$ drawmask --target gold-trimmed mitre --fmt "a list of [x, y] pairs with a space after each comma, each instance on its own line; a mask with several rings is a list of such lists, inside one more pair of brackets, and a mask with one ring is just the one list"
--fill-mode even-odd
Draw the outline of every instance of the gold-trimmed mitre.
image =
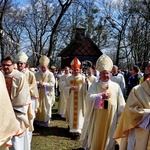
[[39, 60], [40, 66], [48, 66], [48, 65], [50, 61], [50, 59], [46, 56], [42, 55], [44, 56], [41, 56]]
[[26, 52], [25, 54], [22, 50], [18, 52], [16, 56], [16, 62], [19, 62], [26, 63], [28, 59], [28, 56], [26, 54]]
[[71, 62], [71, 64], [70, 64], [72, 69], [76, 68], [80, 68], [81, 67], [81, 63], [78, 58], [75, 57]]
[[101, 72], [105, 70], [107, 71], [111, 71], [113, 67], [113, 63], [111, 59], [110, 60], [110, 56], [109, 58], [106, 54], [102, 54], [98, 59], [96, 63], [96, 67], [99, 72]]

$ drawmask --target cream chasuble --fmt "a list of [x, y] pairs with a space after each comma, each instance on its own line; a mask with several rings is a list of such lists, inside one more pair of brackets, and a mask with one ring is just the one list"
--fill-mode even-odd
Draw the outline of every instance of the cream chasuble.
[[38, 88], [37, 87], [35, 75], [33, 72], [29, 71], [29, 70], [27, 67], [24, 72], [23, 70], [23, 72], [26, 76], [29, 86], [31, 98], [32, 97], [36, 99], [40, 98], [39, 97]]
[[[13, 70], [13, 72], [11, 74], [7, 75], [5, 75], [9, 94], [10, 94], [10, 97], [15, 114], [19, 124], [20, 124], [20, 132], [19, 130], [18, 135], [24, 133], [27, 128], [29, 127], [31, 131], [33, 129], [30, 125], [29, 121], [32, 117], [31, 113], [28, 108], [31, 102], [30, 94], [29, 89], [28, 83], [26, 79], [26, 76], [22, 73], [17, 70]], [[8, 84], [8, 78], [9, 80], [11, 84]]]
[[29, 86], [30, 93], [32, 105], [34, 106], [31, 106], [33, 119], [35, 118], [35, 112], [37, 112], [37, 108], [39, 107], [39, 99], [38, 101], [39, 97], [39, 94], [36, 81], [35, 74], [32, 72], [28, 70], [30, 69], [26, 68], [25, 69], [23, 72], [26, 76]]
[[108, 101], [108, 107], [107, 109], [101, 108], [103, 109], [94, 108], [94, 104], [97, 96], [101, 93], [105, 91], [106, 89], [103, 89], [103, 85], [101, 81], [94, 83], [91, 85], [87, 94], [87, 109], [84, 122], [83, 131], [81, 135], [80, 140], [83, 141], [83, 146], [87, 147], [91, 150], [114, 150], [115, 146], [115, 142], [112, 138], [115, 131], [118, 119], [120, 115], [123, 110], [125, 103], [121, 90], [118, 84], [111, 81], [108, 82], [108, 91], [110, 94], [110, 98]]
[[[85, 77], [81, 76], [83, 75], [74, 76], [72, 75], [68, 77], [66, 81], [66, 86], [64, 88], [65, 95], [68, 96], [67, 109], [67, 113], [66, 115], [68, 123], [69, 121], [70, 132], [74, 132], [81, 133], [82, 131], [83, 124], [84, 120], [85, 109], [85, 93], [84, 89], [85, 83]], [[76, 91], [71, 90], [70, 93], [68, 93], [70, 88], [70, 86], [78, 86], [78, 90]]]
[[44, 73], [43, 73], [40, 71], [39, 71], [35, 74], [37, 83], [39, 83], [39, 81], [43, 81], [44, 86], [40, 87], [39, 88], [39, 108], [37, 109], [36, 120], [39, 121], [46, 122], [50, 120], [52, 113], [52, 107], [55, 101], [55, 94], [54, 90], [55, 80], [53, 73], [48, 70]]
[[59, 80], [59, 85], [60, 97], [58, 105], [58, 113], [63, 117], [65, 117], [66, 113], [67, 103], [67, 98], [64, 92], [64, 87], [66, 84], [66, 82], [65, 82], [68, 77], [72, 75], [70, 74], [65, 75], [67, 74], [65, 74], [61, 76]]
[[15, 116], [9, 96], [7, 90], [4, 77], [2, 73], [0, 71], [0, 83], [1, 87], [0, 96], [0, 126], [1, 124], [0, 133], [0, 150], [5, 150], [9, 147], [7, 146], [11, 146], [11, 144], [10, 139], [15, 135], [16, 135], [19, 130], [19, 125]]
[[90, 81], [91, 83], [99, 81], [96, 79], [98, 78], [93, 75], [90, 76], [87, 76], [87, 77]]
[[39, 106], [39, 99], [38, 101], [39, 95], [37, 85], [35, 75], [33, 72], [29, 71], [29, 69], [28, 68], [24, 68], [22, 71], [22, 74], [23, 72], [26, 76], [26, 78], [28, 82], [30, 92], [31, 100], [31, 105], [30, 103], [28, 112], [30, 113], [30, 117], [31, 116], [29, 121], [30, 125], [30, 130], [31, 132], [29, 132], [30, 140], [31, 142], [32, 136], [32, 131], [34, 130], [34, 125], [33, 125], [37, 110], [37, 109]]
[[[127, 102], [124, 110], [120, 118], [120, 120], [114, 135], [114, 139], [118, 142], [119, 145], [121, 150], [125, 150], [130, 147], [133, 150], [150, 150], [150, 140], [149, 127], [148, 128], [148, 129], [141, 128], [140, 125], [150, 114], [150, 78], [149, 80], [144, 82], [140, 85], [135, 86], [131, 91], [127, 100]], [[150, 120], [147, 121], [148, 125], [149, 126], [149, 122]], [[133, 141], [133, 143], [130, 142]]]

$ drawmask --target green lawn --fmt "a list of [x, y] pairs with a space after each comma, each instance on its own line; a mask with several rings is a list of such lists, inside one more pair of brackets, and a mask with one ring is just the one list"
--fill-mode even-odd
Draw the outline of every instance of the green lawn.
[[43, 127], [35, 126], [35, 131], [34, 129], [33, 136], [31, 146], [31, 150], [81, 150], [81, 143], [78, 139], [76, 140], [71, 140], [71, 137], [68, 130], [68, 126], [67, 122], [60, 118], [61, 117], [57, 114], [58, 102], [59, 101], [56, 101], [54, 106], [53, 107], [53, 112], [52, 119], [50, 125], [50, 127]]
[[[68, 126], [67, 122], [62, 119], [61, 118], [57, 113], [58, 104], [58, 100], [56, 99], [55, 105], [53, 107], [53, 112], [52, 119], [50, 125], [50, 127], [43, 127], [35, 126], [35, 129], [33, 133], [33, 137], [31, 145], [31, 150], [83, 150], [82, 145], [81, 147], [81, 143], [78, 139], [74, 140], [71, 140], [71, 137], [68, 130]], [[117, 144], [115, 150], [119, 150]]]

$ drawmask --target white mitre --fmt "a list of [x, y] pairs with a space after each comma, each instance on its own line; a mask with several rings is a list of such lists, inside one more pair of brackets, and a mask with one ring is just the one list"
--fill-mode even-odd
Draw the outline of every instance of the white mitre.
[[43, 55], [44, 56], [41, 56], [39, 60], [40, 66], [48, 66], [49, 65], [50, 59], [48, 57]]
[[113, 63], [111, 59], [110, 60], [110, 56], [109, 58], [106, 54], [102, 54], [98, 59], [96, 63], [96, 67], [99, 72], [101, 72], [105, 70], [107, 71], [111, 71], [113, 67]]
[[16, 56], [16, 62], [21, 62], [26, 63], [28, 59], [28, 57], [23, 51], [19, 51]]

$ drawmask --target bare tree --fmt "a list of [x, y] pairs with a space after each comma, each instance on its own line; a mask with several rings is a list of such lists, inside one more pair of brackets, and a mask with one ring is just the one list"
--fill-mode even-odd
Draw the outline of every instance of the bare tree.
[[145, 66], [145, 65], [149, 59], [150, 55], [149, 47], [150, 45], [149, 39], [150, 37], [150, 2], [148, 1], [138, 1], [138, 0], [133, 3], [134, 2], [130, 1], [130, 11], [129, 13], [133, 14], [132, 15], [130, 23], [130, 30], [129, 39], [131, 43], [132, 57], [135, 63], [135, 64], [139, 65], [143, 70]]
[[106, 2], [108, 3], [104, 2], [103, 5], [104, 11], [104, 15], [107, 21], [107, 25], [109, 29], [109, 32], [107, 40], [109, 46], [108, 46], [111, 51], [115, 53], [115, 57], [112, 57], [112, 58], [114, 62], [117, 66], [121, 66], [121, 61], [122, 59], [123, 63], [129, 54], [130, 53], [126, 51], [129, 50], [126, 48], [128, 44], [127, 41], [127, 35], [128, 23], [130, 18], [130, 14], [127, 13], [127, 5], [125, 1], [123, 2], [114, 3], [111, 1]]
[[57, 28], [63, 16], [68, 9], [71, 4], [72, 4], [72, 0], [66, 0], [65, 2], [60, 0], [58, 0], [60, 5], [60, 9], [59, 7], [60, 11], [61, 9], [60, 13], [59, 13], [57, 18], [56, 21], [55, 21], [53, 26], [52, 27], [52, 31], [50, 37], [49, 43], [48, 54], [48, 55], [46, 56], [51, 57], [52, 53], [52, 52], [54, 49], [54, 41], [55, 37], [54, 39], [56, 32], [57, 34]]
[[[33, 65], [37, 65], [40, 55], [46, 55], [53, 60], [57, 60], [56, 56], [62, 49], [68, 45], [73, 38], [74, 34], [73, 32], [75, 27], [82, 25], [86, 30], [85, 34], [93, 40], [100, 48], [100, 49], [106, 53], [110, 51], [113, 60], [116, 65], [120, 66], [124, 66], [125, 62], [130, 68], [131, 61], [137, 64], [142, 64], [148, 59], [150, 54], [149, 50], [150, 22], [150, 5], [148, 0], [143, 1], [137, 0], [133, 2], [132, 0], [119, 1], [111, 0], [113, 1], [105, 0], [98, 1], [96, 0], [57, 0], [31, 0], [26, 6], [19, 8], [13, 9], [15, 8], [3, 7], [10, 11], [2, 11], [0, 17], [0, 29], [4, 31], [10, 38], [13, 42], [19, 43], [19, 47], [13, 43], [13, 45], [3, 38], [3, 43], [2, 40], [2, 33], [0, 40], [1, 48], [1, 52], [4, 56], [4, 47], [10, 49], [9, 54], [15, 54], [20, 48], [21, 50], [21, 45], [27, 44], [26, 52], [29, 52], [30, 60], [32, 59]], [[2, 0], [0, 4], [1, 9], [4, 5], [5, 7], [4, 2], [10, 2], [10, 0]]]
[[4, 25], [3, 32], [4, 30], [3, 34], [4, 38], [3, 37], [3, 42], [5, 46], [5, 50], [4, 54], [7, 55], [11, 55], [15, 57], [16, 53], [17, 53], [19, 48], [21, 48], [20, 45], [22, 43], [20, 43], [23, 31], [22, 23], [22, 19], [24, 15], [23, 13], [16, 8], [15, 7], [11, 7], [8, 11], [7, 9], [7, 13], [5, 13], [5, 15], [3, 19], [3, 27]]
[[24, 21], [22, 25], [25, 29], [24, 35], [25, 34], [27, 39], [29, 39], [29, 43], [30, 47], [28, 47], [28, 49], [32, 56], [34, 56], [33, 63], [32, 65], [36, 65], [38, 64], [38, 60], [41, 55], [46, 55], [47, 53], [47, 49], [45, 48], [48, 44], [48, 40], [50, 37], [49, 33], [51, 33], [51, 24], [53, 24], [52, 18], [54, 14], [53, 9], [53, 7], [51, 3], [48, 3], [44, 1], [31, 1], [31, 4], [28, 4], [25, 8], [25, 12]]
[[11, 4], [11, 0], [0, 0], [0, 40], [1, 52], [1, 56], [3, 59], [4, 55], [4, 47], [2, 33], [3, 35], [3, 18], [8, 9], [10, 8], [12, 3]]

